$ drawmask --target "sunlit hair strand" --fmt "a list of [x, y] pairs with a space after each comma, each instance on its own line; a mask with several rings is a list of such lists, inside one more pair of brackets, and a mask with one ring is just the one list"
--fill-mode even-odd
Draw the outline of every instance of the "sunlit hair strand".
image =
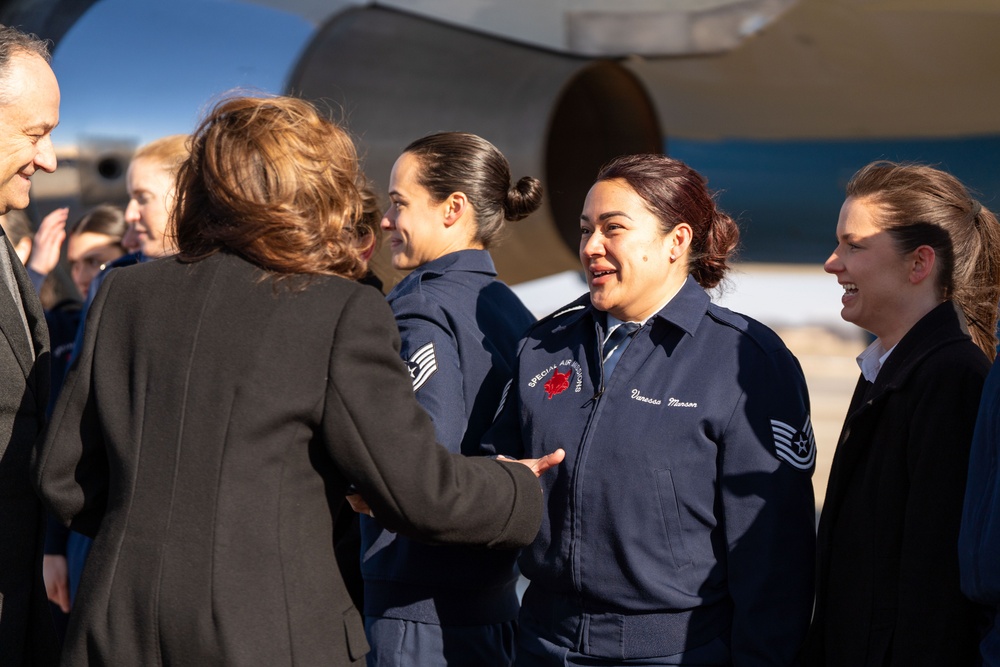
[[219, 252], [234, 253], [274, 274], [322, 274], [358, 279], [365, 273], [362, 244], [358, 243], [357, 223], [364, 225], [373, 200], [359, 168], [356, 148], [347, 133], [305, 101], [289, 97], [239, 97], [219, 102], [194, 133], [190, 157], [181, 167], [177, 180], [176, 229], [180, 259], [193, 262]]

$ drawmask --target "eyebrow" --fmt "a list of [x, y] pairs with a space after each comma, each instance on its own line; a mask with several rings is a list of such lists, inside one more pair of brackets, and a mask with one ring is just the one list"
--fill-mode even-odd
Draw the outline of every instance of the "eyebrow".
[[30, 132], [37, 132], [50, 133], [58, 126], [58, 122], [56, 125], [51, 125], [47, 123], [39, 123], [25, 128], [25, 131]]
[[[625, 213], [621, 211], [611, 211], [600, 214], [598, 217], [598, 221], [604, 221], [610, 218], [615, 217], [624, 217], [630, 220], [632, 220], [630, 216]], [[581, 214], [580, 219], [587, 222], [591, 222], [587, 215]]]

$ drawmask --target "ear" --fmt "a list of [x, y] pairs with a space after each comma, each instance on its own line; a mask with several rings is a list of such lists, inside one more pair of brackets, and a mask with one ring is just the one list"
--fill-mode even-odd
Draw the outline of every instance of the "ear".
[[693, 231], [690, 225], [685, 222], [678, 222], [670, 233], [670, 262], [676, 262], [687, 257], [693, 236]]
[[470, 205], [466, 196], [463, 192], [453, 192], [445, 201], [443, 205], [445, 216], [444, 223], [446, 227], [450, 227], [456, 223], [470, 209]]
[[933, 275], [936, 262], [936, 254], [933, 248], [927, 245], [921, 245], [911, 253], [911, 266], [909, 276], [909, 281], [914, 285], [919, 284]]

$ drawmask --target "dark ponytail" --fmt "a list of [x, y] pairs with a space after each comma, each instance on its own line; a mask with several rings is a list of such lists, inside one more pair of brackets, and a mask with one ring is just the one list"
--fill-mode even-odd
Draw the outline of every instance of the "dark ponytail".
[[597, 181], [621, 179], [645, 202], [648, 210], [660, 220], [663, 233], [667, 234], [680, 222], [686, 222], [691, 226], [693, 234], [689, 258], [689, 273], [705, 289], [713, 288], [721, 282], [729, 268], [728, 264], [739, 243], [739, 229], [731, 217], [718, 209], [703, 176], [682, 162], [660, 154], [640, 154], [618, 157], [600, 170]]
[[512, 187], [509, 163], [500, 151], [488, 141], [474, 134], [455, 132], [443, 132], [424, 137], [412, 143], [403, 151], [416, 157], [420, 165], [418, 181], [437, 202], [443, 201], [454, 192], [462, 192], [466, 195], [475, 213], [477, 230], [475, 240], [487, 249], [501, 235], [504, 221], [514, 221], [522, 219], [539, 208], [542, 200], [542, 186], [536, 178], [523, 177]]

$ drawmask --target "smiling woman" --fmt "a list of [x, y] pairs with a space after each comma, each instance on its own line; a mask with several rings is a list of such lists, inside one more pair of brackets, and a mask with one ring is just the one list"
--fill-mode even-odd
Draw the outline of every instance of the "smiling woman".
[[807, 664], [828, 667], [868, 665], [976, 664], [978, 634], [986, 619], [984, 610], [963, 597], [959, 584], [957, 544], [972, 434], [984, 381], [996, 348], [997, 303], [1000, 298], [1000, 224], [953, 176], [928, 166], [875, 162], [860, 170], [850, 181], [837, 226], [837, 246], [824, 267], [844, 287], [842, 317], [872, 332], [877, 338], [858, 358], [861, 372], [835, 454], [819, 527], [817, 604], [809, 639]]
[[175, 179], [178, 169], [189, 153], [188, 135], [178, 134], [157, 139], [139, 148], [133, 157], [127, 172], [127, 184], [129, 199], [124, 218], [134, 228], [140, 249], [146, 258], [156, 258], [174, 254], [176, 250], [174, 234], [170, 227], [170, 218], [175, 196]]
[[659, 154], [620, 157], [603, 168], [586, 198], [580, 218], [580, 255], [590, 292], [528, 330], [501, 413], [483, 441], [486, 452], [516, 456], [557, 446], [567, 451], [561, 475], [543, 481], [547, 506], [541, 533], [518, 563], [530, 582], [521, 604], [517, 666], [792, 664], [804, 638], [812, 605], [814, 511], [811, 478], [815, 455], [806, 385], [796, 360], [772, 331], [755, 321], [712, 304], [706, 290], [722, 281], [740, 234], [732, 219], [716, 207], [703, 177], [683, 163]]
[[[415, 396], [433, 419], [438, 440], [454, 453], [474, 454], [491, 421], [514, 362], [518, 341], [535, 319], [507, 286], [498, 280], [489, 250], [510, 221], [520, 220], [539, 207], [543, 195], [537, 178], [523, 177], [513, 183], [507, 158], [493, 145], [478, 135], [445, 131], [413, 141], [396, 161], [390, 174], [390, 205], [381, 222], [390, 244], [393, 266], [413, 271], [387, 296], [400, 332], [402, 356], [411, 372]], [[513, 660], [517, 610], [515, 553], [485, 552], [481, 549], [429, 547], [390, 532], [378, 519], [362, 516], [366, 629], [373, 649], [368, 664], [395, 667], [459, 664], [505, 667]]]

